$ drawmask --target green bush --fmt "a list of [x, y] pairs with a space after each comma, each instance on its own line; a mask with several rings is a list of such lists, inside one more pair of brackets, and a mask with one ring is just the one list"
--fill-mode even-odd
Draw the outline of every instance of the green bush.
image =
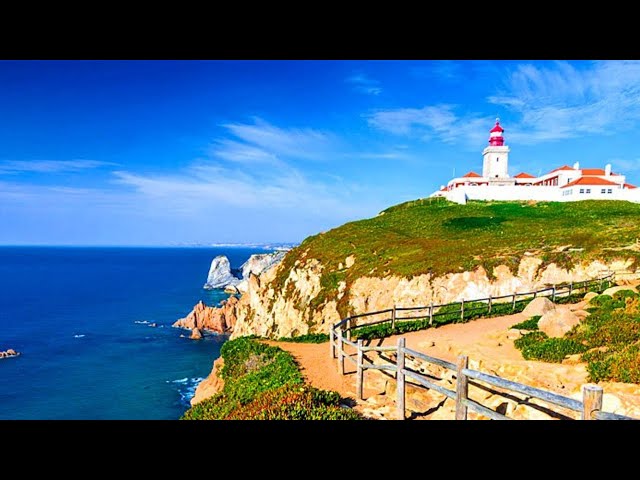
[[254, 400], [231, 411], [225, 418], [231, 420], [351, 420], [362, 419], [361, 415], [353, 410], [339, 406], [340, 396], [335, 392], [330, 392], [316, 389], [307, 385], [286, 385], [277, 389], [266, 391], [257, 396]]
[[539, 316], [534, 316], [522, 322], [512, 325], [510, 329], [533, 330], [538, 330], [538, 322], [541, 316], [537, 315]]
[[281, 342], [302, 343], [323, 343], [329, 341], [329, 335], [322, 333], [316, 333], [314, 334], [308, 334], [292, 337], [281, 337], [277, 340]]
[[528, 334], [515, 341], [514, 345], [521, 350], [523, 357], [527, 360], [538, 360], [556, 363], [560, 363], [568, 355], [586, 352], [587, 347], [577, 341], [563, 338], [549, 338], [543, 332], [537, 331]]
[[[280, 406], [277, 399], [290, 399], [292, 392], [298, 389], [300, 394], [294, 398], [280, 414], [280, 418], [310, 418], [343, 419], [354, 418], [355, 412], [342, 412], [342, 407], [336, 407], [340, 396], [335, 392], [330, 392], [314, 389], [305, 385], [299, 369], [292, 356], [283, 350], [246, 337], [225, 342], [221, 349], [221, 356], [225, 359], [221, 374], [225, 383], [222, 391], [212, 397], [197, 404], [186, 411], [181, 419], [210, 419], [247, 418], [258, 417], [255, 409], [258, 404], [271, 413], [264, 413], [275, 417]], [[299, 409], [309, 405], [312, 410], [308, 413], [300, 413]], [[270, 399], [277, 403], [269, 406]]]

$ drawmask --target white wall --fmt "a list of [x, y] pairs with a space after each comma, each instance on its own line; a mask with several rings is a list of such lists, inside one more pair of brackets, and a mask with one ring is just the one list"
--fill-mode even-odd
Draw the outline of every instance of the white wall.
[[[592, 199], [617, 200], [626, 200], [640, 203], [640, 188], [623, 190], [612, 187], [612, 193], [601, 194], [602, 186], [580, 186], [568, 187], [574, 191], [571, 195], [562, 195], [563, 189], [553, 186], [484, 186], [461, 186], [445, 193], [445, 197], [449, 200], [458, 203], [466, 203], [466, 200], [488, 200], [521, 201], [533, 200], [538, 201], [574, 201]], [[592, 190], [590, 194], [579, 194], [580, 188]]]

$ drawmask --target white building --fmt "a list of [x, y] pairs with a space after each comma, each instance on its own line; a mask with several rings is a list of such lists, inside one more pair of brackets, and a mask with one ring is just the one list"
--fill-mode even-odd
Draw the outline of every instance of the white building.
[[604, 169], [594, 168], [581, 168], [578, 161], [572, 167], [564, 165], [538, 177], [522, 172], [510, 178], [508, 171], [508, 160], [510, 149], [504, 143], [503, 130], [497, 118], [496, 123], [490, 131], [489, 144], [483, 151], [483, 166], [482, 175], [472, 171], [461, 177], [451, 179], [446, 186], [431, 195], [445, 197], [451, 201], [464, 204], [468, 200], [528, 200], [551, 201], [572, 201], [594, 199], [626, 200], [640, 203], [640, 189], [626, 182], [625, 176], [611, 171], [611, 165], [607, 164]]

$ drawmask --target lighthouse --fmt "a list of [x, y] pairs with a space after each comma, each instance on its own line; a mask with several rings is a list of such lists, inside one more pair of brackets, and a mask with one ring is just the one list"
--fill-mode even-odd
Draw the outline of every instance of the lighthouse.
[[488, 143], [490, 144], [483, 150], [483, 172], [482, 176], [489, 179], [505, 179], [509, 177], [508, 172], [508, 155], [510, 150], [508, 146], [504, 145], [504, 138], [503, 136], [504, 130], [500, 125], [499, 119], [497, 117], [494, 127], [490, 130]]

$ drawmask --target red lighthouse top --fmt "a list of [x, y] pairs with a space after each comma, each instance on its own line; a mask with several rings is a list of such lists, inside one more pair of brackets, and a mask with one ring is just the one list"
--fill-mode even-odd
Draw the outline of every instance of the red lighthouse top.
[[500, 126], [498, 117], [494, 126], [490, 131], [489, 145], [494, 146], [504, 146], [504, 139], [502, 135], [504, 129]]

